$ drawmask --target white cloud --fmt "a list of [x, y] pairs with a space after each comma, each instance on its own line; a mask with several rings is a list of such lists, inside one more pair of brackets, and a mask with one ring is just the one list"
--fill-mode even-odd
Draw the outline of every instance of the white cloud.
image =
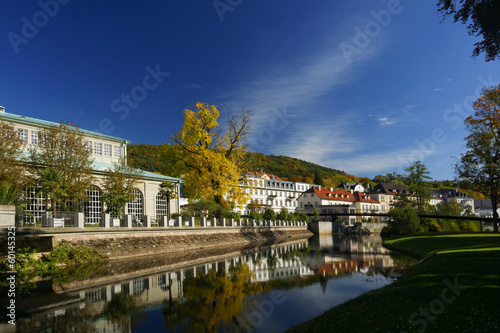
[[377, 118], [377, 119], [382, 126], [387, 126], [395, 124], [397, 122], [393, 119], [389, 119], [388, 117], [379, 117], [381, 118]]
[[413, 152], [412, 148], [399, 149], [401, 150], [389, 151], [386, 150], [372, 153], [364, 153], [360, 151], [356, 152], [356, 154], [351, 154], [349, 158], [345, 158], [341, 156], [333, 158], [325, 162], [325, 166], [346, 171], [351, 174], [360, 175], [375, 174], [391, 170], [400, 173], [404, 173], [404, 168], [407, 167], [410, 162], [407, 161], [408, 156]]
[[343, 126], [347, 123], [345, 119], [337, 122], [335, 127], [330, 124], [323, 126], [318, 124], [314, 125], [299, 125], [305, 127], [303, 132], [296, 132], [291, 136], [284, 142], [279, 143], [273, 146], [270, 150], [272, 154], [280, 154], [305, 160], [314, 163], [322, 165], [332, 156], [339, 154], [346, 156], [350, 156], [354, 151], [358, 150], [362, 142], [346, 130], [350, 127]]

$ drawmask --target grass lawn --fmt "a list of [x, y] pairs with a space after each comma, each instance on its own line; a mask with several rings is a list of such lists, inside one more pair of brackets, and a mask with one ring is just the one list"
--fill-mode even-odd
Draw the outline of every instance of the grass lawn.
[[289, 332], [500, 332], [500, 234], [434, 234], [419, 234], [389, 238], [384, 240], [385, 246], [411, 255], [422, 260], [393, 284], [370, 292], [327, 311], [318, 317], [291, 329]]

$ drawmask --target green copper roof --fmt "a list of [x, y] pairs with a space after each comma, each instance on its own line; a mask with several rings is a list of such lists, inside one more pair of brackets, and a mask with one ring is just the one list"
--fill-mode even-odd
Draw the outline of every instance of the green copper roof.
[[[163, 175], [150, 172], [142, 170], [136, 169], [142, 173], [141, 177], [151, 178], [161, 180], [168, 180], [176, 182], [182, 183], [182, 179]], [[113, 163], [107, 162], [97, 161], [93, 161], [92, 166], [93, 170], [95, 171], [106, 172], [110, 170], [113, 170], [115, 166]]]
[[[8, 113], [4, 111], [0, 111], [0, 117], [20, 122], [24, 122], [24, 123], [37, 125], [44, 126], [57, 126], [60, 124], [58, 123], [44, 120]], [[100, 137], [117, 141], [120, 141], [126, 143], [130, 143], [130, 141], [123, 139], [95, 132], [78, 128], [82, 133], [93, 136]]]

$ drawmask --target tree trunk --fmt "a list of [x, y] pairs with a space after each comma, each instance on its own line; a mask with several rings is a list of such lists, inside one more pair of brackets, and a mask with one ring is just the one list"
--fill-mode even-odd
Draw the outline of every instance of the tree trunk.
[[499, 232], [497, 223], [498, 219], [497, 204], [497, 199], [496, 195], [491, 195], [491, 199], [493, 212], [493, 224], [494, 232], [497, 233]]
[[54, 199], [52, 199], [51, 202], [53, 214], [53, 219], [57, 218], [56, 217], [56, 200]]
[[214, 196], [214, 203], [215, 201], [218, 205], [219, 206], [218, 211], [219, 219], [222, 219], [223, 215], [221, 201], [221, 197], [219, 196]]
[[167, 207], [167, 222], [170, 218], [170, 200], [169, 196], [166, 197]]

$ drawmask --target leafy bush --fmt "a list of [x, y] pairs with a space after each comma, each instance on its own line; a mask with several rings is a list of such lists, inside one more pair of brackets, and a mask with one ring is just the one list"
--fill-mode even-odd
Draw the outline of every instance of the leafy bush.
[[403, 208], [393, 208], [389, 211], [388, 215], [389, 219], [388, 224], [388, 230], [385, 230], [386, 233], [391, 234], [397, 235], [414, 233], [421, 232], [422, 228], [420, 224], [419, 218], [416, 212], [413, 208], [409, 207], [405, 207]]
[[241, 218], [240, 214], [238, 214], [238, 213], [228, 209], [223, 209], [223, 217], [228, 218], [232, 218], [237, 219]]
[[263, 219], [263, 215], [260, 213], [255, 212], [251, 212], [251, 213], [247, 215], [249, 219], [261, 220]]
[[277, 215], [277, 219], [280, 220], [289, 220], [289, 215], [288, 211], [284, 208], [283, 207]]

